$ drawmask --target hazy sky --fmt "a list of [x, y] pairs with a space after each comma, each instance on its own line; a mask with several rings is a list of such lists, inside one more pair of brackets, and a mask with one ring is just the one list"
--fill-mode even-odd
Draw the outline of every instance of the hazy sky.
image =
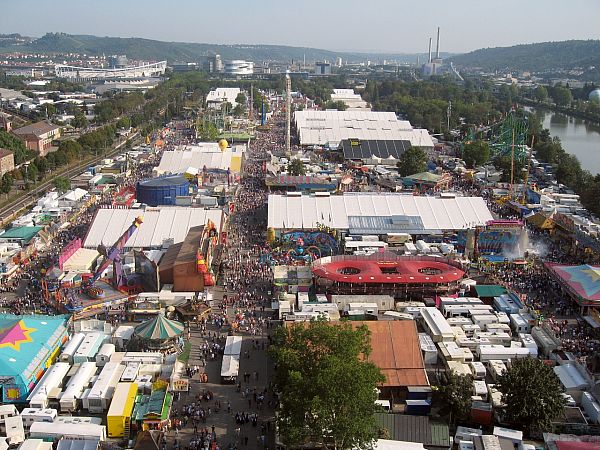
[[18, 32], [25, 35], [40, 36], [50, 31], [103, 36], [142, 37], [160, 40], [232, 44], [237, 43], [259, 43], [314, 47], [339, 51], [426, 52], [430, 35], [435, 40], [436, 27], [440, 25], [442, 38], [441, 51], [464, 52], [484, 47], [508, 46], [513, 44], [573, 39], [599, 39], [600, 0], [382, 0], [236, 0], [222, 1], [200, 0], [0, 0], [0, 33]]

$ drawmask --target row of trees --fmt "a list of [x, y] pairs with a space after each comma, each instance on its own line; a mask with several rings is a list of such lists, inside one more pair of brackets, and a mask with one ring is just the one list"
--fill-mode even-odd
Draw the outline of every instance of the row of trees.
[[96, 121], [100, 123], [107, 123], [123, 115], [132, 113], [140, 108], [144, 103], [144, 95], [139, 92], [135, 92], [131, 93], [121, 93], [110, 95], [112, 94], [106, 94], [109, 97], [97, 103], [94, 107], [94, 112], [96, 117]]
[[[498, 96], [493, 94], [491, 86], [483, 85], [478, 87], [471, 83], [460, 86], [444, 78], [436, 78], [426, 81], [414, 81], [390, 80], [382, 81], [368, 80], [362, 98], [372, 103], [376, 110], [393, 111], [407, 118], [415, 127], [422, 127], [437, 132], [447, 132], [448, 112], [450, 112], [450, 129], [461, 126], [478, 125], [490, 123], [500, 118], [501, 114], [509, 110], [512, 105], [513, 94], [507, 86], [507, 92]], [[451, 101], [452, 106], [451, 110], [447, 109]]]
[[[26, 189], [32, 184], [43, 180], [48, 173], [67, 165], [93, 155], [97, 155], [99, 149], [104, 149], [112, 145], [114, 141], [116, 130], [113, 125], [100, 128], [92, 132], [84, 134], [77, 140], [67, 140], [61, 141], [57, 150], [48, 154], [43, 157], [38, 156], [34, 159], [9, 173], [5, 174], [0, 181], [0, 192], [8, 194], [12, 188], [16, 180], [22, 181]], [[60, 176], [54, 180], [56, 186], [59, 190], [63, 190], [67, 184]]]

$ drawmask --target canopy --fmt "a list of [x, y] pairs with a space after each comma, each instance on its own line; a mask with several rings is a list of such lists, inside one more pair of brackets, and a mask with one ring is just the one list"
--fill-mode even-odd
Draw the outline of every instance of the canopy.
[[179, 322], [167, 319], [164, 315], [160, 314], [151, 319], [146, 321], [135, 327], [135, 335], [143, 339], [154, 340], [167, 340], [178, 336], [183, 333], [184, 325]]

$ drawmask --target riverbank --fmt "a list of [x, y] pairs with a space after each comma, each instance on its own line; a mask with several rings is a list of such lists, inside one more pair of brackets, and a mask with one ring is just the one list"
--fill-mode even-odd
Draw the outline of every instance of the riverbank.
[[528, 106], [527, 109], [533, 112], [541, 119], [542, 127], [549, 130], [552, 137], [557, 137], [560, 139], [563, 149], [569, 154], [576, 156], [582, 167], [594, 175], [600, 174], [600, 160], [599, 156], [600, 142], [600, 125], [595, 124], [577, 117], [558, 111], [554, 111], [545, 107], [544, 106]]
[[560, 113], [576, 118], [588, 121], [595, 125], [600, 125], [600, 116], [588, 113], [584, 111], [577, 109], [562, 107], [552, 103], [544, 103], [523, 97], [518, 99], [518, 102], [530, 107], [547, 110], [551, 112]]

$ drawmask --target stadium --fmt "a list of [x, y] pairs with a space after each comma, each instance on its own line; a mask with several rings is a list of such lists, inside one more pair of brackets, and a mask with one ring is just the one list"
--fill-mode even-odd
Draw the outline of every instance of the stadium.
[[84, 67], [64, 65], [55, 65], [55, 73], [57, 77], [76, 80], [100, 80], [123, 79], [145, 78], [150, 77], [157, 77], [164, 74], [167, 66], [167, 60], [153, 63], [145, 63], [135, 66], [112, 68], [104, 68]]

